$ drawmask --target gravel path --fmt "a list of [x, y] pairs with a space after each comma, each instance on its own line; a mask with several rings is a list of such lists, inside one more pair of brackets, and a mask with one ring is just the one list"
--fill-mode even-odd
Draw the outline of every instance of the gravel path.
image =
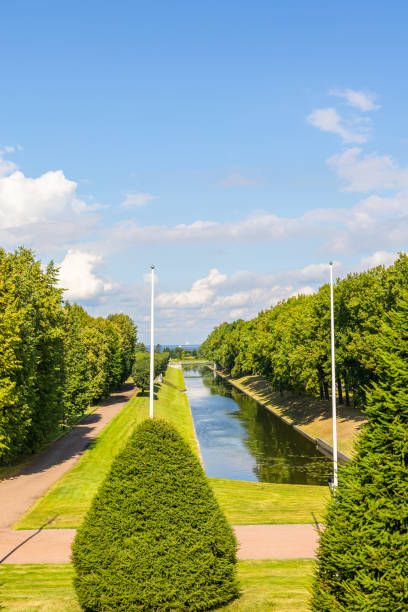
[[102, 402], [100, 406], [69, 433], [53, 444], [45, 451], [38, 456], [16, 476], [0, 482], [0, 530], [10, 528], [53, 483], [74, 466], [91, 442], [97, 435], [112, 419], [132, 396], [136, 392], [132, 383], [123, 387], [121, 391], [112, 395]]
[[[261, 525], [235, 526], [234, 528], [239, 544], [238, 559], [244, 559], [314, 558], [318, 537], [316, 529], [313, 525], [295, 525]], [[14, 531], [10, 529], [0, 530], [0, 563], [68, 563], [71, 559], [71, 545], [76, 533], [75, 529], [64, 529], [24, 530]]]

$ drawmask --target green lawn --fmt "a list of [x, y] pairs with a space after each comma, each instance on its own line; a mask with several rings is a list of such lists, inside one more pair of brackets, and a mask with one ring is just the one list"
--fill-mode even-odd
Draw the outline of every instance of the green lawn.
[[[51, 487], [45, 495], [37, 501], [23, 517], [14, 525], [18, 529], [29, 529], [38, 528], [55, 518], [48, 528], [74, 528], [80, 525], [98, 488], [106, 475], [116, 454], [125, 444], [134, 427], [148, 416], [148, 396], [137, 396], [132, 398], [99, 435], [77, 464]], [[182, 371], [174, 368], [168, 368], [163, 384], [156, 385], [157, 399], [154, 404], [155, 416], [169, 420], [190, 443], [193, 449], [197, 452], [192, 420], [186, 394], [177, 389], [184, 389], [184, 380]]]
[[[238, 566], [238, 574], [242, 592], [241, 598], [222, 609], [237, 612], [257, 612], [275, 610], [279, 612], [306, 612], [308, 608], [309, 590], [313, 569], [313, 561], [306, 559], [298, 560], [281, 560], [239, 561]], [[35, 564], [31, 565], [0, 565], [1, 600], [2, 610], [18, 612], [80, 612], [81, 608], [78, 603], [72, 583], [73, 569], [71, 564]]]
[[318, 486], [262, 483], [210, 478], [210, 483], [226, 516], [232, 524], [265, 524], [312, 523], [322, 521], [325, 509], [330, 494], [327, 486]]

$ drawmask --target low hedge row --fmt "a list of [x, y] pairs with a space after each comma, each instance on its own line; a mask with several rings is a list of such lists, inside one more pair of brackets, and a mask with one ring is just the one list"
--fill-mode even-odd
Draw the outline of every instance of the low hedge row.
[[239, 595], [235, 573], [236, 555], [236, 543], [233, 533], [214, 496], [199, 462], [178, 432], [166, 422], [158, 420], [145, 420], [135, 431], [124, 449], [115, 460], [110, 472], [95, 498], [83, 524], [78, 531], [73, 547], [73, 559], [76, 572], [75, 586], [80, 603], [85, 610], [184, 610], [197, 611], [215, 609]]

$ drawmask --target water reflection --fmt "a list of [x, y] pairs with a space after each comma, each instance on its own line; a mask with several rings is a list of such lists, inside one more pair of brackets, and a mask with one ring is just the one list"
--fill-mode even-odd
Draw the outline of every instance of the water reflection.
[[213, 477], [281, 483], [304, 484], [326, 484], [331, 468], [331, 462], [316, 449], [315, 445], [255, 401], [219, 377], [214, 378], [213, 373], [206, 367], [184, 366], [184, 374], [188, 395], [207, 475]]

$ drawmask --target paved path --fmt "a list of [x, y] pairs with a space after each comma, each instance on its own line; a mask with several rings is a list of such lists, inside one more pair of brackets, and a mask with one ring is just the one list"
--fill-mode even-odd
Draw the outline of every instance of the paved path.
[[133, 384], [124, 385], [120, 392], [113, 394], [102, 402], [100, 406], [69, 433], [53, 444], [45, 451], [38, 456], [16, 476], [0, 482], [0, 531], [11, 527], [47, 489], [77, 462], [91, 442], [97, 435], [113, 418], [136, 391]]
[[[68, 529], [11, 530], [11, 527], [47, 489], [76, 463], [99, 432], [108, 424], [135, 392], [133, 385], [126, 385], [121, 392], [113, 394], [68, 434], [59, 440], [38, 456], [17, 476], [0, 482], [0, 563], [70, 563], [72, 541], [77, 530]], [[239, 543], [238, 557], [242, 559], [311, 558], [315, 556], [318, 538], [318, 533], [314, 525], [292, 525], [253, 525], [235, 526], [234, 530]]]
[[[311, 558], [315, 556], [318, 535], [315, 526], [311, 525], [250, 525], [233, 527], [239, 543], [238, 559], [256, 559]], [[0, 530], [0, 563], [68, 563], [71, 559], [71, 545], [77, 531], [73, 529], [13, 530], [12, 529]]]

